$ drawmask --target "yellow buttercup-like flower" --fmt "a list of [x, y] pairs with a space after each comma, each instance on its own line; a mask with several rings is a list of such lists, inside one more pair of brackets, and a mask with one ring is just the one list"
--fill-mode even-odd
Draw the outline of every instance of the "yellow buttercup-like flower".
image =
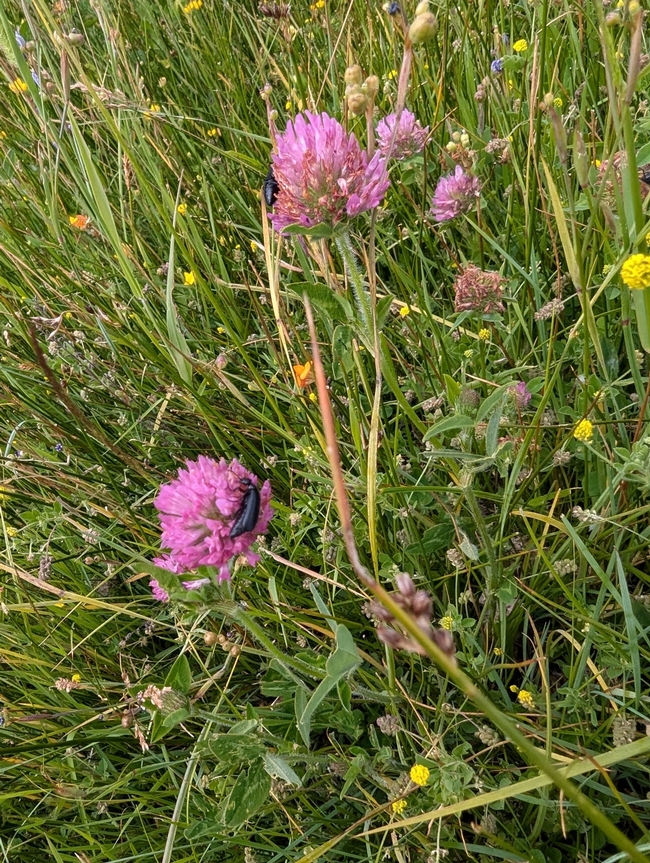
[[409, 315], [411, 310], [409, 306], [407, 305], [402, 305], [399, 310], [399, 314], [401, 317], [405, 317]]
[[623, 281], [629, 288], [639, 290], [650, 287], [650, 255], [640, 254], [636, 254], [628, 257], [621, 267], [621, 276]]
[[518, 39], [513, 45], [513, 50], [518, 53], [525, 52], [528, 48], [528, 42], [524, 39]]
[[430, 775], [430, 771], [425, 765], [416, 764], [411, 769], [409, 775], [412, 782], [421, 787], [425, 786]]
[[593, 432], [593, 424], [587, 419], [583, 419], [578, 424], [574, 430], [573, 433], [574, 438], [582, 442], [589, 442], [592, 440]]
[[188, 206], [187, 203], [183, 202], [179, 204], [177, 208], [177, 212], [181, 215], [185, 215], [187, 211]]
[[191, 286], [195, 284], [196, 278], [194, 272], [190, 270], [190, 272], [183, 272], [184, 280], [184, 286]]
[[17, 78], [9, 84], [9, 88], [14, 94], [19, 94], [28, 90], [28, 85], [22, 78]]

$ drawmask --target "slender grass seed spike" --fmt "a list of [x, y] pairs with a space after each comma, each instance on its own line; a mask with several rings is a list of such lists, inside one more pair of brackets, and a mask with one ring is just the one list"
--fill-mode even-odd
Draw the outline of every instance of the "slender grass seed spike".
[[254, 529], [258, 520], [260, 509], [260, 494], [258, 490], [249, 479], [242, 479], [245, 489], [243, 493], [241, 506], [237, 514], [233, 525], [230, 531], [230, 538], [235, 538]]

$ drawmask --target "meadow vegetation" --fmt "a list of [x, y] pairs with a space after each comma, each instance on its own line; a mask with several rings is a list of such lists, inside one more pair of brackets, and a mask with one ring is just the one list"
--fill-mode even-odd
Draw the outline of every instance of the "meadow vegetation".
[[[8, 861], [233, 861], [237, 863], [476, 860], [551, 863], [650, 859], [650, 740], [649, 407], [650, 295], [647, 196], [650, 191], [650, 79], [643, 10], [636, 0], [431, 0], [426, 38], [404, 39], [416, 5], [352, 0], [296, 0], [291, 4], [225, 0], [8, 0], [0, 4], [0, 641], [0, 859]], [[301, 111], [327, 112], [373, 152], [376, 124], [403, 100], [427, 134], [411, 152], [389, 160], [390, 187], [358, 215], [333, 226], [277, 233], [261, 192], [276, 138]], [[234, 557], [230, 579], [184, 589], [179, 576], [159, 567], [162, 537], [154, 499], [185, 463], [201, 456], [235, 460], [272, 489], [273, 519], [252, 549], [261, 559]], [[462, 208], [448, 196], [460, 167]]]

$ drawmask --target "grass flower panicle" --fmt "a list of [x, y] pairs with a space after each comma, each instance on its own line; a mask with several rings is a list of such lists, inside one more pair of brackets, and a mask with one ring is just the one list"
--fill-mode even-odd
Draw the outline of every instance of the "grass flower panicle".
[[409, 774], [411, 781], [418, 786], [423, 787], [427, 784], [430, 774], [429, 768], [424, 765], [416, 764], [410, 769]]
[[636, 290], [641, 290], [650, 287], [650, 255], [642, 254], [634, 254], [627, 258], [621, 268], [621, 277], [624, 283], [630, 288]]
[[339, 122], [325, 113], [317, 114], [306, 112], [288, 122], [285, 132], [277, 134], [277, 151], [272, 157], [274, 174], [279, 190], [270, 219], [275, 230], [281, 232], [290, 225], [297, 225], [307, 229], [323, 224], [333, 227], [381, 204], [389, 185], [385, 158], [378, 150], [370, 159], [367, 152], [362, 150], [354, 134], [348, 134]]
[[437, 222], [448, 221], [469, 210], [474, 204], [480, 195], [481, 185], [477, 177], [467, 174], [461, 166], [457, 165], [453, 174], [442, 177], [439, 180], [434, 193], [431, 210]]
[[162, 529], [161, 546], [169, 551], [166, 568], [174, 567], [176, 571], [187, 572], [203, 565], [217, 567], [220, 580], [230, 578], [229, 561], [242, 554], [250, 565], [255, 565], [260, 558], [250, 550], [258, 535], [266, 532], [272, 515], [270, 504], [271, 490], [268, 480], [260, 487], [260, 510], [257, 523], [253, 530], [232, 538], [230, 532], [241, 506], [245, 481], [258, 486], [258, 478], [248, 471], [236, 460], [228, 463], [223, 458], [218, 462], [206, 456], [199, 456], [197, 461], [186, 461], [187, 468], [178, 470], [178, 478], [162, 486], [154, 502], [158, 511]]
[[429, 126], [423, 128], [413, 113], [403, 108], [398, 121], [396, 113], [392, 113], [383, 118], [378, 124], [376, 129], [379, 150], [384, 157], [402, 160], [421, 152], [424, 148], [429, 132]]

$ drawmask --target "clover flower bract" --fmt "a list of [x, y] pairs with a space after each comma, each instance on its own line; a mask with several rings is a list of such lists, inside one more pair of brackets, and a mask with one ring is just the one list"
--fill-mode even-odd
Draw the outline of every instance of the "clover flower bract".
[[274, 174], [279, 190], [270, 219], [276, 231], [281, 232], [290, 225], [299, 225], [307, 229], [322, 224], [332, 227], [365, 211], [376, 208], [381, 202], [389, 185], [385, 159], [378, 150], [370, 160], [366, 151], [362, 150], [354, 134], [348, 134], [339, 122], [325, 113], [318, 115], [306, 112], [288, 122], [286, 130], [277, 136], [277, 151], [272, 157]]
[[[169, 556], [156, 559], [157, 564], [178, 573], [183, 573], [206, 565], [218, 568], [220, 581], [230, 579], [229, 563], [233, 557], [243, 554], [250, 565], [255, 565], [260, 558], [250, 550], [258, 535], [266, 532], [272, 513], [270, 505], [271, 489], [268, 480], [260, 488], [260, 510], [258, 520], [253, 530], [232, 538], [230, 532], [241, 506], [247, 480], [256, 487], [259, 479], [236, 460], [228, 463], [223, 458], [218, 462], [206, 456], [199, 456], [196, 462], [186, 461], [187, 469], [179, 469], [178, 478], [162, 486], [154, 502], [158, 510], [162, 529], [161, 546], [170, 552]], [[196, 582], [187, 582], [190, 590], [198, 586]]]
[[423, 128], [413, 113], [403, 108], [398, 121], [396, 113], [392, 113], [383, 118], [378, 124], [376, 129], [379, 150], [384, 157], [402, 160], [421, 152], [424, 148], [429, 131], [429, 126]]
[[434, 193], [431, 210], [437, 223], [450, 220], [470, 209], [480, 194], [481, 186], [477, 177], [466, 174], [462, 167], [457, 165], [453, 174], [440, 178]]

